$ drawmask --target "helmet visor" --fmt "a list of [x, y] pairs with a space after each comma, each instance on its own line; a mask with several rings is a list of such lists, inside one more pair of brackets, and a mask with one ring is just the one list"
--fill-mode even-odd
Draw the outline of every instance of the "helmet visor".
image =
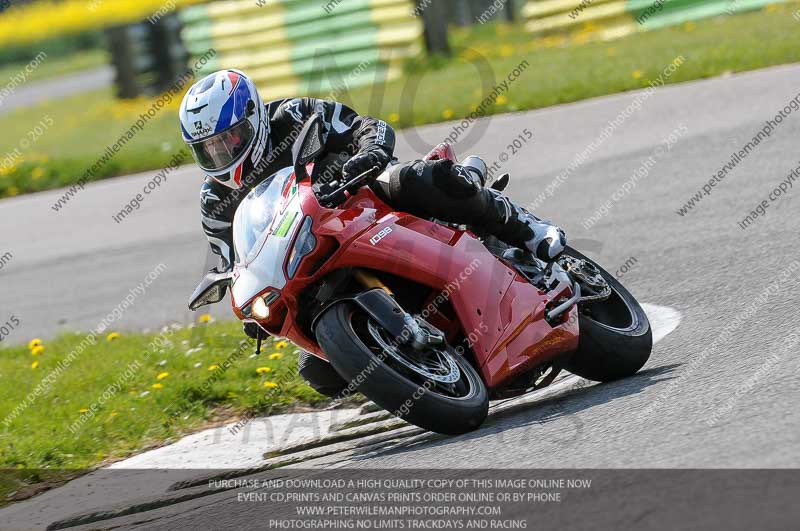
[[228, 167], [241, 156], [250, 144], [256, 134], [249, 120], [245, 118], [230, 128], [213, 136], [197, 141], [188, 144], [194, 158], [201, 169], [211, 172], [220, 171]]

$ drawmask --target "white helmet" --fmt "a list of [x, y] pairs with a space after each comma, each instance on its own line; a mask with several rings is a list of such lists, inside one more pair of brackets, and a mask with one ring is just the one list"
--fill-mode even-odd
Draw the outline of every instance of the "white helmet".
[[253, 82], [241, 71], [229, 69], [213, 73], [193, 85], [186, 94], [181, 104], [179, 114], [183, 138], [200, 168], [220, 183], [234, 189], [242, 188], [242, 179], [250, 173], [263, 155], [269, 135], [269, 121], [261, 98]]

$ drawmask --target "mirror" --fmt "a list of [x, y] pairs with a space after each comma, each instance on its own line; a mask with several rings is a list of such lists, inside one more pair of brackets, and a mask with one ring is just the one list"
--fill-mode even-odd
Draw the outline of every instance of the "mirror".
[[227, 289], [231, 285], [232, 272], [222, 273], [218, 273], [214, 271], [207, 273], [190, 298], [189, 309], [194, 311], [203, 306], [219, 302], [224, 299]]
[[292, 153], [297, 181], [300, 181], [308, 177], [305, 168], [306, 164], [312, 162], [324, 151], [323, 126], [322, 116], [315, 113], [305, 123], [293, 146]]

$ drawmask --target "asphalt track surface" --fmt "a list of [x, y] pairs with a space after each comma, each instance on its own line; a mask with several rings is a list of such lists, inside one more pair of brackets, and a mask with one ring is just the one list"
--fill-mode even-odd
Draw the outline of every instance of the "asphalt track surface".
[[[797, 467], [800, 427], [797, 343], [800, 268], [781, 275], [799, 255], [798, 190], [790, 189], [745, 231], [736, 225], [800, 164], [797, 146], [800, 119], [795, 111], [685, 217], [676, 211], [799, 92], [800, 66], [784, 66], [750, 73], [660, 88], [535, 211], [562, 224], [570, 238], [602, 241], [590, 254], [610, 271], [636, 260], [621, 279], [640, 301], [675, 308], [683, 315], [682, 326], [657, 345], [644, 371], [628, 380], [571, 391], [536, 408], [491, 422], [470, 434], [338, 460], [321, 459], [302, 466], [390, 468], [573, 468], [730, 468]], [[145, 296], [124, 314], [117, 328], [152, 328], [169, 321], [190, 319], [184, 303], [206, 265], [206, 253], [199, 225], [197, 172], [189, 168], [173, 173], [161, 190], [147, 197], [141, 209], [119, 225], [110, 219], [153, 174], [109, 180], [86, 187], [61, 213], [49, 207], [62, 192], [48, 192], [0, 202], [0, 224], [4, 227], [3, 250], [13, 252], [14, 258], [1, 272], [0, 309], [17, 315], [23, 324], [12, 338], [20, 343], [35, 335], [51, 336], [60, 330], [92, 327], [160, 262], [167, 267]], [[509, 193], [517, 202], [528, 204], [640, 94], [629, 93], [536, 111], [491, 118], [479, 143], [469, 149], [492, 162], [526, 126], [534, 132], [534, 142], [504, 164], [513, 177]], [[219, 497], [210, 509], [198, 503], [170, 509], [167, 528], [207, 525], [215, 515], [225, 515], [230, 524], [236, 501]], [[680, 139], [660, 155], [634, 189], [588, 230], [581, 225], [663, 145], [671, 132], [682, 130]], [[429, 144], [449, 134], [452, 124], [443, 124], [418, 131]], [[414, 157], [408, 134], [402, 134], [399, 157]], [[223, 317], [229, 311], [220, 305], [214, 312]]]
[[61, 98], [85, 92], [102, 89], [114, 82], [114, 70], [110, 67], [104, 66], [68, 75], [22, 85], [15, 89], [13, 94], [4, 100], [0, 108], [0, 114], [23, 108], [53, 99], [55, 97]]

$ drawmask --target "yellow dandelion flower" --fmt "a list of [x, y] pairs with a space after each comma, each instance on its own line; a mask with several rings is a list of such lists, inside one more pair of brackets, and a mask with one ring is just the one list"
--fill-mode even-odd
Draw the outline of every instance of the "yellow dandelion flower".
[[110, 414], [110, 418], [112, 418], [118, 415], [118, 412], [114, 411], [113, 410]]
[[45, 347], [41, 345], [38, 345], [31, 349], [31, 353], [33, 356], [37, 356], [43, 353], [45, 349]]
[[86, 413], [90, 410], [87, 408], [81, 408], [80, 410], [79, 408], [79, 413], [84, 414], [82, 413]]
[[685, 31], [690, 32], [694, 30], [696, 26], [694, 22], [689, 21], [685, 23], [684, 26]]
[[213, 317], [209, 314], [203, 314], [199, 316], [198, 321], [198, 322], [203, 323], [207, 323], [211, 322], [212, 318]]
[[288, 341], [282, 340], [283, 341], [279, 341], [275, 346], [275, 348], [280, 349], [284, 349], [289, 345]]
[[515, 51], [513, 47], [509, 45], [504, 45], [500, 47], [500, 55], [503, 57], [509, 57], [513, 55]]
[[501, 95], [497, 97], [495, 101], [497, 105], [505, 105], [508, 103], [508, 99], [506, 96], [502, 95]]
[[7, 190], [6, 192], [7, 196], [12, 197], [19, 195], [19, 188], [13, 185], [11, 185]]
[[445, 119], [449, 119], [453, 117], [454, 115], [454, 111], [451, 109], [445, 109], [442, 113], [442, 117]]
[[155, 383], [150, 386], [154, 389], [162, 389], [163, 387], [164, 386], [160, 383]]
[[271, 354], [270, 354], [268, 358], [270, 360], [278, 360], [282, 358], [284, 356], [280, 353], [276, 353], [278, 352]]
[[106, 338], [108, 342], [114, 341], [120, 338], [121, 336], [120, 334], [116, 332], [111, 332], [113, 333], [108, 334]]
[[590, 35], [590, 34], [585, 32], [581, 32], [581, 33], [576, 34], [573, 39], [575, 43], [580, 44], [584, 44], [589, 41]]
[[400, 115], [397, 113], [393, 113], [389, 115], [389, 121], [393, 123], [395, 123], [399, 122], [400, 118]]
[[45, 173], [43, 168], [38, 166], [31, 171], [30, 177], [34, 180], [37, 180], [41, 178], [44, 174]]
[[634, 70], [631, 75], [634, 79], [638, 80], [638, 79], [642, 78], [643, 74], [642, 71], [637, 69], [638, 70]]
[[549, 36], [544, 38], [540, 41], [542, 46], [546, 48], [551, 48], [560, 45], [562, 41], [555, 36]]
[[39, 366], [39, 362], [37, 361], [35, 361], [31, 363], [31, 369], [35, 369]]
[[38, 346], [42, 346], [43, 344], [42, 340], [38, 338], [36, 338], [31, 340], [28, 344], [28, 349], [31, 350]]
[[480, 57], [482, 55], [477, 50], [470, 48], [469, 48], [465, 50], [460, 54], [460, 57], [467, 61]]
[[270, 381], [267, 381], [263, 383], [263, 387], [268, 388], [277, 388], [278, 386], [278, 384], [274, 382]]
[[166, 372], [162, 372], [157, 375], [157, 380], [162, 380], [168, 377], [170, 373]]
[[220, 368], [221, 367], [217, 364], [213, 364], [209, 366], [207, 370], [210, 371], [214, 371]]
[[265, 374], [270, 372], [273, 370], [269, 367], [258, 367], [256, 370], [257, 374]]

